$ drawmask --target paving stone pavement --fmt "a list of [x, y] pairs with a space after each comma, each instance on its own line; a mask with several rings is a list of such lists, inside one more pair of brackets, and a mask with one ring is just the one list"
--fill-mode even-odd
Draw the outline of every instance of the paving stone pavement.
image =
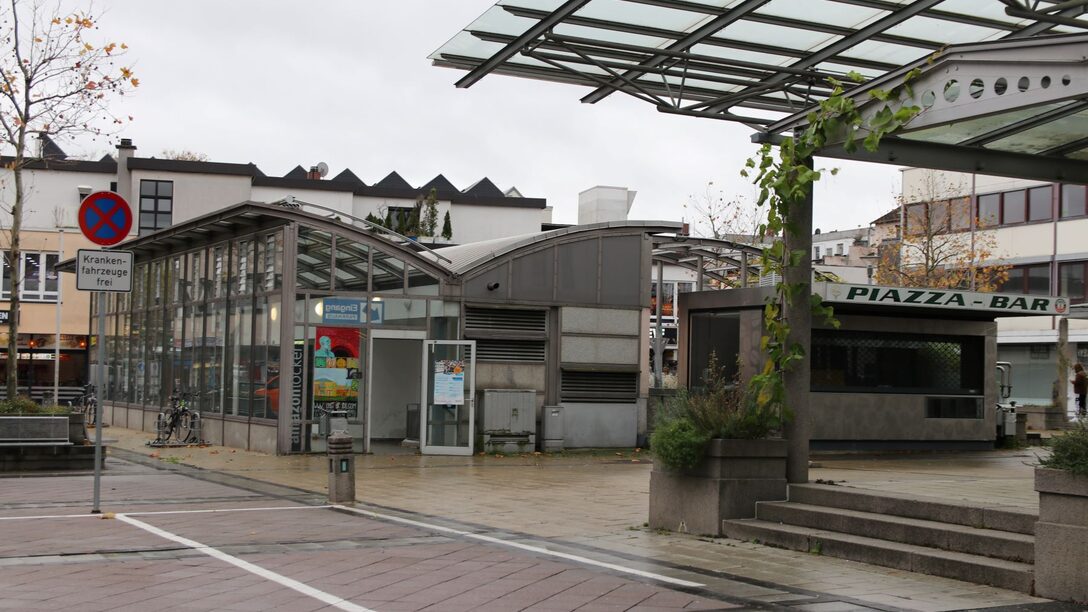
[[[1028, 609], [1058, 605], [1010, 591], [731, 540], [653, 533], [643, 527], [647, 513], [649, 463], [635, 451], [592, 455], [483, 457], [360, 456], [357, 488], [359, 507], [492, 535], [512, 541], [706, 584], [696, 593], [664, 589], [678, 597], [714, 596], [721, 607], [767, 608], [784, 607], [827, 612], [855, 609], [947, 610], [989, 608]], [[115, 457], [125, 457], [162, 467], [163, 488], [180, 491], [165, 478], [196, 478], [219, 483], [228, 490], [209, 487], [200, 503], [232, 506], [261, 505], [253, 496], [267, 495], [288, 504], [316, 503], [323, 495], [327, 465], [323, 457], [277, 457], [216, 447], [151, 450], [143, 446], [148, 434], [111, 427], [106, 436], [114, 439]], [[811, 476], [852, 486], [940, 495], [945, 488], [968, 500], [1000, 493], [1000, 503], [1030, 509], [1034, 492], [1025, 486], [1031, 469], [1023, 452], [980, 458], [977, 465], [942, 458], [895, 466], [883, 460], [857, 457], [827, 460]], [[288, 510], [241, 526], [218, 514], [207, 523], [190, 515], [155, 515], [155, 525], [182, 535], [212, 538], [216, 546], [277, 566], [298, 555], [294, 548], [310, 540], [319, 542], [326, 559], [367, 558], [375, 547], [360, 543], [375, 536], [356, 523], [349, 538], [320, 537], [332, 519], [301, 520]], [[493, 609], [520, 609], [498, 592], [517, 581], [512, 578], [491, 587], [442, 598], [442, 604], [465, 606], [433, 609], [482, 609], [484, 593]], [[601, 575], [590, 567], [573, 566], [530, 591], [544, 593], [581, 572]], [[414, 538], [383, 522], [389, 546], [399, 549]], [[420, 600], [464, 586], [457, 578], [445, 588], [422, 584]], [[549, 603], [573, 608], [585, 594], [551, 594]], [[158, 508], [151, 496], [128, 493], [118, 497], [142, 508]], [[421, 602], [365, 600], [385, 611]], [[426, 549], [447, 545], [441, 534], [420, 534]], [[365, 568], [348, 569], [339, 579], [355, 585]], [[628, 609], [627, 599], [592, 603], [606, 609]], [[169, 497], [169, 506], [194, 507], [191, 498]], [[336, 577], [304, 573], [323, 584]], [[628, 582], [642, 588], [662, 586], [636, 580]], [[3, 514], [28, 510], [0, 505]], [[978, 492], [967, 491], [970, 482], [985, 484]], [[42, 497], [63, 503], [64, 497], [56, 493]], [[452, 575], [466, 568], [441, 566]], [[381, 596], [398, 594], [398, 588], [387, 588]], [[298, 536], [269, 537], [280, 531]], [[606, 572], [605, 578], [626, 579]]]

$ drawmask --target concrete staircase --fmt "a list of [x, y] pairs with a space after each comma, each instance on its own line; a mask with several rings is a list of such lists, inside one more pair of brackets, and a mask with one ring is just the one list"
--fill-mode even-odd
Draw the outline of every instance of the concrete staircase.
[[1014, 509], [987, 508], [830, 485], [805, 484], [789, 486], [789, 502], [758, 502], [755, 519], [723, 520], [723, 533], [728, 537], [910, 571], [941, 576], [1029, 593], [1033, 591], [1034, 534], [1035, 514]]

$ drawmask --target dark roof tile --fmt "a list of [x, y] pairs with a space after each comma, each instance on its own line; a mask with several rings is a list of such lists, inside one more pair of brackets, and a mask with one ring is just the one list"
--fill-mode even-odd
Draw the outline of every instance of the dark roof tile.
[[365, 183], [349, 169], [345, 169], [331, 180], [331, 181], [335, 182], [348, 183], [354, 185], [361, 185], [365, 186]]
[[464, 195], [480, 197], [505, 197], [505, 194], [486, 177], [480, 180], [464, 191]]
[[394, 171], [373, 186], [373, 187], [385, 189], [409, 190], [413, 189], [410, 184], [401, 177], [397, 172]]
[[419, 191], [424, 194], [429, 193], [431, 189], [435, 189], [438, 195], [448, 198], [454, 195], [460, 195], [460, 191], [447, 179], [441, 173], [419, 189]]
[[300, 179], [307, 179], [307, 172], [301, 165], [297, 165], [296, 167], [283, 176], [283, 178]]

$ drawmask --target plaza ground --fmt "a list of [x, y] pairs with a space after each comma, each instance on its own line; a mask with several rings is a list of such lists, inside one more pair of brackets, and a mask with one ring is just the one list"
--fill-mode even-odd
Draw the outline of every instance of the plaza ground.
[[[767, 609], [785, 607], [826, 612], [841, 610], [1077, 609], [1006, 590], [737, 541], [653, 532], [645, 528], [650, 462], [638, 451], [474, 457], [366, 456], [358, 459], [357, 502], [353, 510], [325, 505], [326, 459], [320, 456], [275, 456], [211, 446], [156, 450], [145, 447], [146, 433], [110, 427], [105, 436], [114, 441], [103, 483], [103, 509], [112, 519], [89, 515], [92, 480], [89, 474], [0, 478], [0, 608], [21, 609], [76, 605], [85, 610], [203, 609], [548, 610]], [[839, 458], [819, 457], [811, 477], [836, 484], [1032, 510], [1038, 506], [1032, 482], [1033, 450], [966, 454]]]

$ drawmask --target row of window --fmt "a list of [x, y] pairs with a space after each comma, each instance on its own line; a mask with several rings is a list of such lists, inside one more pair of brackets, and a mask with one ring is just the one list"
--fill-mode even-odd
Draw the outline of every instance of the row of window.
[[[14, 272], [23, 279], [20, 289], [20, 299], [27, 301], [55, 302], [58, 296], [59, 278], [56, 266], [59, 260], [59, 254], [46, 252], [29, 252], [23, 251]], [[13, 270], [11, 265], [11, 252], [5, 252], [0, 258], [0, 300], [10, 300], [13, 281]]]
[[[906, 212], [906, 235], [929, 235], [970, 229], [973, 212], [979, 228], [990, 228], [1028, 223], [1052, 221], [1056, 214], [1059, 219], [1082, 217], [1088, 215], [1088, 191], [1084, 185], [1061, 184], [1036, 187], [977, 196], [977, 205], [972, 211], [971, 198], [966, 197], [909, 205]], [[1058, 205], [1054, 211], [1055, 197]]]
[[[1051, 265], [1047, 263], [1011, 267], [1008, 273], [1008, 278], [997, 290], [1007, 293], [1020, 293], [1032, 295], [1051, 295]], [[1058, 263], [1058, 278], [1057, 295], [1067, 296], [1072, 304], [1088, 303], [1088, 286], [1085, 281], [1088, 276], [1088, 261]]]
[[837, 243], [834, 248], [828, 247], [826, 251], [822, 251], [821, 246], [817, 245], [813, 247], [813, 260], [819, 260], [823, 256], [829, 256], [833, 255], [840, 256], [845, 254], [845, 243]]

